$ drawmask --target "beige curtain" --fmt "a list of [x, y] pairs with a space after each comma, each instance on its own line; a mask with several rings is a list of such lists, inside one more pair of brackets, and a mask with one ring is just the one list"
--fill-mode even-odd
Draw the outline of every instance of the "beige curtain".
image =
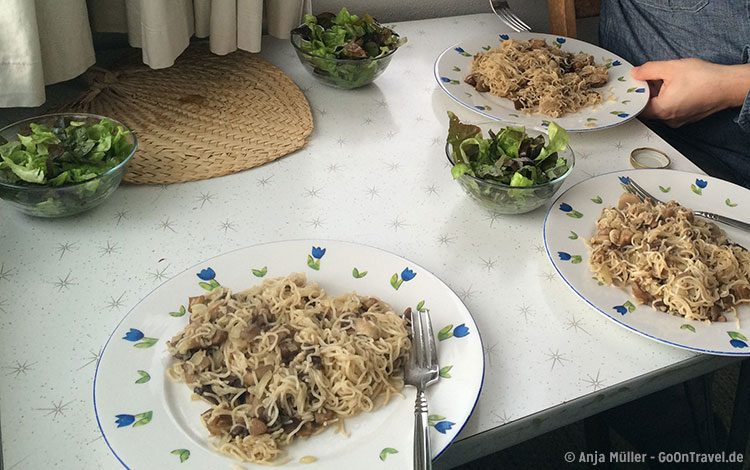
[[144, 63], [153, 68], [169, 67], [186, 47], [193, 35], [202, 38], [209, 37], [211, 52], [222, 55], [238, 49], [259, 52], [264, 18], [269, 35], [287, 39], [289, 31], [301, 21], [302, 14], [311, 11], [311, 0], [206, 0], [0, 0], [0, 107], [27, 106], [38, 106], [45, 101], [44, 85], [65, 81], [80, 75], [95, 62], [91, 32], [116, 32], [127, 33], [130, 45], [142, 49]]

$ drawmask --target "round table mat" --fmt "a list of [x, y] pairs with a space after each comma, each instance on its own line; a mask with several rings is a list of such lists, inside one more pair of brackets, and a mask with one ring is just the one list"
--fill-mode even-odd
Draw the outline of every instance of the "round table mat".
[[142, 65], [140, 56], [128, 58], [112, 70], [93, 69], [87, 74], [92, 86], [74, 103], [64, 108], [69, 111], [88, 112], [117, 119], [134, 131], [139, 141], [139, 148], [128, 166], [124, 180], [135, 184], [165, 184], [205, 179], [237, 172], [267, 163], [303, 147], [313, 129], [312, 113], [305, 96], [292, 80], [279, 69], [255, 54], [239, 51], [223, 56], [212, 55], [206, 44], [193, 44], [180, 56], [172, 67], [154, 70]]

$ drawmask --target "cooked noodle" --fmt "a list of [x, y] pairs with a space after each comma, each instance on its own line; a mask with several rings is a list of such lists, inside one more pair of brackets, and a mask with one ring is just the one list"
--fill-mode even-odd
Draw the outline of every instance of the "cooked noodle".
[[750, 302], [750, 253], [742, 247], [729, 241], [723, 231], [713, 223], [695, 218], [692, 211], [673, 201], [663, 204], [655, 204], [650, 201], [641, 202], [634, 196], [625, 193], [620, 199], [618, 208], [605, 208], [597, 222], [597, 232], [589, 242], [591, 253], [589, 265], [598, 280], [605, 284], [631, 288], [633, 296], [638, 303], [646, 303], [661, 311], [683, 316], [687, 319], [706, 321], [726, 321], [725, 312], [736, 312], [736, 305]]
[[343, 418], [372, 410], [386, 402], [403, 388], [402, 368], [411, 346], [405, 319], [380, 300], [351, 293], [334, 298], [330, 297], [315, 283], [307, 284], [304, 274], [293, 274], [287, 277], [266, 280], [262, 284], [234, 294], [229, 289], [217, 288], [207, 294], [190, 299], [190, 320], [188, 325], [169, 342], [169, 351], [178, 360], [167, 370], [171, 378], [187, 383], [194, 393], [212, 405], [201, 417], [210, 434], [217, 437], [216, 447], [222, 452], [244, 461], [269, 464], [282, 455], [284, 447], [297, 436], [308, 436], [322, 431], [333, 424], [341, 426]]
[[524, 109], [537, 112], [552, 117], [559, 117], [576, 111], [586, 106], [596, 104], [602, 101], [601, 95], [592, 89], [605, 85], [608, 79], [607, 66], [595, 64], [593, 56], [583, 53], [571, 53], [562, 51], [559, 47], [548, 45], [544, 39], [518, 40], [509, 39], [501, 42], [499, 46], [475, 55], [471, 67], [471, 72], [464, 80], [481, 92], [489, 92], [493, 95], [513, 100], [516, 110]]

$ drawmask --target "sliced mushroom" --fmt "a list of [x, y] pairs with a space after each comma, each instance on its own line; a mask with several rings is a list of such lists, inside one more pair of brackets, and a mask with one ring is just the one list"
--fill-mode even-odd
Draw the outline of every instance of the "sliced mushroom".
[[257, 418], [251, 418], [249, 425], [249, 432], [251, 436], [256, 436], [267, 433], [267, 426], [264, 422]]

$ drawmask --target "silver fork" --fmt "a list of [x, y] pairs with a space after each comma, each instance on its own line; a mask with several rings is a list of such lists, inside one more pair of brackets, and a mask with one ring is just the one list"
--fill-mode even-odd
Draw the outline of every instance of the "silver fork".
[[532, 29], [517, 16], [512, 12], [507, 2], [503, 0], [490, 0], [490, 4], [493, 11], [496, 15], [514, 31], [517, 32], [529, 31]]
[[414, 470], [431, 470], [430, 442], [428, 431], [428, 406], [424, 390], [439, 379], [439, 370], [436, 345], [428, 309], [421, 312], [415, 311], [411, 312], [412, 349], [405, 370], [405, 383], [414, 386], [417, 390], [415, 405], [414, 442]]
[[[711, 212], [701, 211], [693, 211], [693, 214], [710, 220], [745, 230], [750, 231], [750, 224]], [[626, 177], [628, 182], [623, 185], [627, 191], [637, 196], [642, 200], [649, 199], [657, 203], [664, 204], [664, 202], [656, 198], [639, 185], [630, 177]]]

